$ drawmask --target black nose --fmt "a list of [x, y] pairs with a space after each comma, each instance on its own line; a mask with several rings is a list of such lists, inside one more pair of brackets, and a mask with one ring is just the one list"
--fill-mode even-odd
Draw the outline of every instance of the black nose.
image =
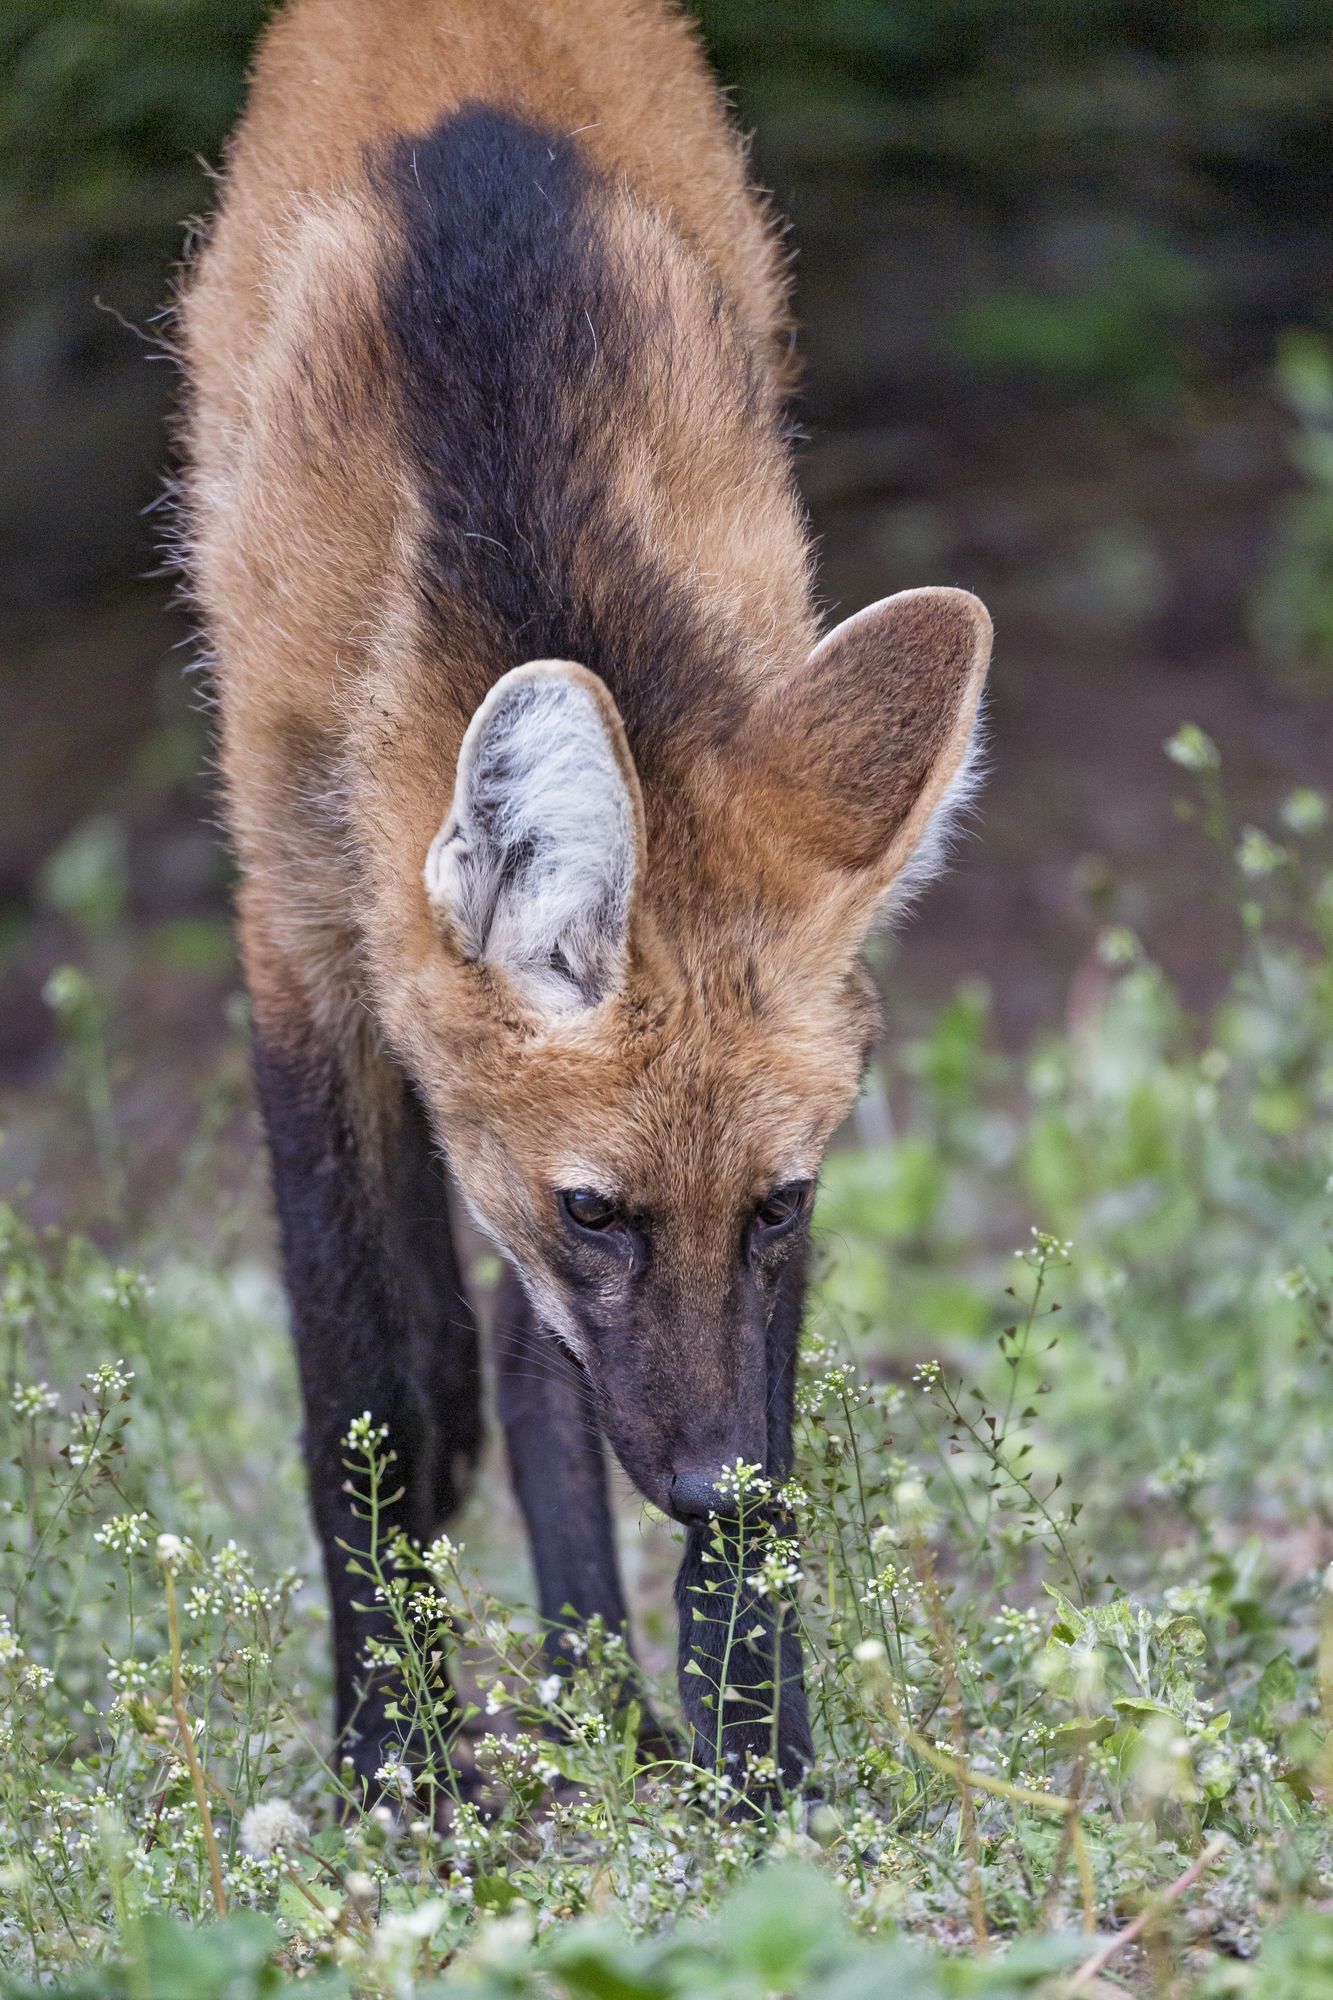
[[672, 1510], [680, 1520], [703, 1521], [713, 1514], [722, 1519], [734, 1518], [736, 1511], [734, 1493], [719, 1485], [720, 1470], [703, 1472], [692, 1470], [674, 1473], [669, 1484]]

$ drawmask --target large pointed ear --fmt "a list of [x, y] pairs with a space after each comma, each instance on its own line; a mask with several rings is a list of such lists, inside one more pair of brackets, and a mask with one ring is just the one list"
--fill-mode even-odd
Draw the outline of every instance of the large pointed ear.
[[425, 886], [431, 905], [450, 926], [465, 959], [494, 967], [540, 1014], [562, 1014], [597, 1005], [619, 988], [623, 977], [632, 904], [644, 849], [643, 813], [638, 781], [618, 710], [603, 683], [582, 667], [563, 661], [539, 661], [513, 669], [492, 688], [466, 730], [459, 758], [452, 806], [426, 857]]
[[873, 604], [833, 629], [812, 652], [804, 672], [783, 686], [774, 703], [788, 770], [794, 779], [795, 837], [823, 863], [857, 878], [868, 916], [889, 893], [915, 887], [939, 853], [951, 811], [965, 800], [975, 762], [978, 709], [990, 656], [992, 623], [981, 601], [967, 592], [947, 587], [907, 590]]

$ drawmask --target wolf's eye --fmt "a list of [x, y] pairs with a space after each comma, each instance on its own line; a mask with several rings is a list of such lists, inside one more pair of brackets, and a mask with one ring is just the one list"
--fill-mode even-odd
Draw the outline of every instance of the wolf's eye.
[[624, 1214], [618, 1203], [610, 1196], [592, 1188], [578, 1188], [560, 1192], [559, 1200], [566, 1217], [579, 1229], [595, 1232], [603, 1232], [623, 1222]]
[[778, 1231], [794, 1222], [805, 1209], [811, 1185], [808, 1181], [793, 1181], [772, 1190], [759, 1205], [756, 1212], [756, 1223], [764, 1231]]

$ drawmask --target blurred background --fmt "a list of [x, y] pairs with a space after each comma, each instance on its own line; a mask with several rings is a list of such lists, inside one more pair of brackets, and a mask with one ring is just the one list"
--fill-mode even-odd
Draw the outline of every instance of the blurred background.
[[[806, 376], [802, 478], [823, 551], [823, 591], [832, 611], [923, 581], [963, 583], [984, 595], [996, 620], [991, 778], [974, 834], [897, 945], [888, 971], [892, 1030], [923, 1022], [961, 982], [1009, 1048], [1075, 1021], [1105, 972], [1094, 942], [1107, 925], [1131, 926], [1195, 1006], [1208, 1002], [1231, 950], [1235, 902], [1215, 900], [1206, 847], [1175, 838], [1176, 779], [1161, 744], [1188, 717], [1216, 739], [1240, 814], [1333, 771], [1333, 4], [1308, 0], [703, 0], [707, 41], [755, 143], [756, 171], [791, 220]], [[179, 1180], [185, 1132], [196, 1131], [201, 1076], [221, 1077], [212, 1125], [247, 1124], [224, 852], [216, 832], [188, 623], [154, 554], [176, 381], [164, 352], [175, 263], [209, 188], [265, 7], [254, 0], [8, 0], [0, 26], [0, 358], [5, 440], [0, 482], [0, 1107], [11, 1174], [38, 1180], [37, 1212], [57, 1210], [86, 1162], [86, 1125], [62, 1110], [60, 1035], [88, 995], [49, 982], [55, 966], [83, 967], [114, 1027], [87, 1038], [83, 1096], [114, 1093], [135, 1203]]]

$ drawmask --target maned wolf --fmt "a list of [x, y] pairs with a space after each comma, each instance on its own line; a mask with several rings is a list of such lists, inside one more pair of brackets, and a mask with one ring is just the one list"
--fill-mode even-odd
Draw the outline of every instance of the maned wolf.
[[667, 0], [292, 0], [264, 37], [213, 226], [183, 298], [186, 556], [215, 662], [228, 821], [242, 870], [240, 929], [305, 1411], [305, 1453], [332, 1603], [340, 1744], [366, 1789], [398, 1740], [393, 1677], [365, 1653], [386, 1618], [348, 1564], [367, 1532], [347, 1493], [343, 1435], [362, 1411], [387, 1427], [402, 1491], [385, 1524], [423, 1538], [459, 1503], [481, 1443], [478, 1337], [449, 1230], [448, 1181], [505, 1257], [493, 1342], [500, 1411], [554, 1647], [577, 1620], [625, 1621], [605, 1485], [603, 1435], [642, 1492], [687, 1528], [680, 1580], [682, 1694], [698, 1757], [745, 1785], [798, 1782], [811, 1754], [799, 1650], [786, 1609], [749, 1592], [719, 1688], [724, 1630], [699, 1594], [710, 1540], [734, 1509], [729, 1464], [786, 1475], [812, 1194], [824, 1148], [855, 1097], [878, 1014], [859, 948], [887, 906], [923, 875], [966, 778], [991, 632], [983, 606], [958, 589], [915, 589], [876, 603], [820, 639], [785, 412], [790, 346], [783, 257], [689, 23]]

